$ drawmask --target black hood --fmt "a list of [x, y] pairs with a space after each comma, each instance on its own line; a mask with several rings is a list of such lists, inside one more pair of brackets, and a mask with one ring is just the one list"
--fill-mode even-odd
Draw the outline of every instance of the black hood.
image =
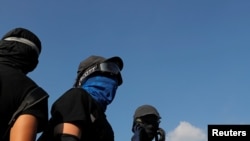
[[0, 41], [0, 63], [8, 65], [21, 70], [22, 72], [26, 74], [29, 72], [33, 71], [36, 67], [39, 61], [38, 62], [39, 55], [41, 51], [41, 43], [39, 39], [35, 34], [28, 30], [23, 28], [15, 28], [5, 34]]

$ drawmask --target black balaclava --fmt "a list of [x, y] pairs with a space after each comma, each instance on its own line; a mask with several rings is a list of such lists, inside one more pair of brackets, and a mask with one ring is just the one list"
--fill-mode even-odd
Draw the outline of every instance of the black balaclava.
[[1, 38], [0, 43], [0, 64], [5, 64], [13, 67], [20, 70], [24, 73], [26, 74], [29, 72], [33, 71], [36, 67], [39, 61], [38, 62], [39, 55], [41, 51], [41, 43], [39, 39], [35, 34], [28, 30], [24, 28], [15, 28], [8, 32]]

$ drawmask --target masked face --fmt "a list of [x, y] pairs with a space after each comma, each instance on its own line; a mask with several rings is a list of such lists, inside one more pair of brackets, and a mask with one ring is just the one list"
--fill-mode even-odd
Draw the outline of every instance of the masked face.
[[115, 77], [110, 77], [98, 75], [91, 77], [85, 81], [82, 87], [103, 107], [104, 111], [106, 110], [107, 105], [108, 105], [114, 100], [116, 92], [118, 86], [117, 79], [113, 78]]
[[151, 140], [156, 136], [158, 128], [159, 128], [159, 122], [160, 122], [158, 117], [154, 115], [145, 115], [147, 116], [143, 116], [139, 118], [141, 123], [140, 123], [144, 129], [145, 135], [143, 136], [147, 136], [145, 137]]

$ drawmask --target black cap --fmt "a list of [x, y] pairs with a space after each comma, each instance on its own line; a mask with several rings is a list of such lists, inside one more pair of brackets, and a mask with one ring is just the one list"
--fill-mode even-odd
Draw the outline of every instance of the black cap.
[[[21, 38], [28, 40], [28, 43], [31, 42], [31, 44], [34, 44], [35, 50], [37, 50], [37, 53], [40, 54], [42, 46], [41, 47], [41, 42], [37, 35], [34, 34], [34, 33], [27, 29], [19, 27], [20, 28], [15, 28], [6, 33], [2, 38], [2, 40], [6, 40], [11, 39], [8, 41], [16, 41], [24, 43], [26, 42], [22, 40], [18, 40]], [[32, 46], [29, 44], [27, 44], [25, 45], [29, 45]]]
[[[79, 75], [90, 67], [94, 65], [99, 64], [105, 62], [112, 62], [114, 63], [119, 67], [120, 71], [123, 69], [123, 62], [121, 58], [117, 56], [112, 57], [107, 59], [101, 56], [99, 56], [93, 55], [89, 57], [81, 62], [80, 62], [77, 73], [79, 78]], [[118, 77], [118, 85], [121, 85], [123, 81], [122, 78], [121, 74], [119, 72]]]
[[159, 118], [161, 118], [156, 108], [150, 105], [143, 105], [139, 107], [138, 107], [135, 112], [134, 115], [134, 119], [144, 116], [149, 115], [155, 115]]

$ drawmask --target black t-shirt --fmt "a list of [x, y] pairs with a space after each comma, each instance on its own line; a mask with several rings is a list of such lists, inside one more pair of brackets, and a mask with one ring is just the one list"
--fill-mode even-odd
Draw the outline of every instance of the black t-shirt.
[[[57, 124], [66, 122], [68, 123], [72, 123], [81, 128], [82, 132], [82, 136], [81, 141], [114, 141], [114, 135], [113, 130], [106, 118], [106, 116], [103, 110], [99, 105], [86, 91], [81, 88], [71, 88], [66, 92], [57, 100], [56, 100], [52, 106], [51, 113], [51, 117], [50, 121], [49, 130], [42, 135], [38, 141], [48, 141], [49, 139], [45, 139], [47, 135], [53, 133], [53, 129]], [[52, 137], [47, 137], [50, 138], [54, 138]]]
[[[25, 97], [31, 90], [38, 87], [38, 85], [32, 80], [20, 71], [8, 66], [0, 64], [0, 136], [1, 140], [8, 127], [8, 123], [10, 120], [13, 114], [17, 109], [18, 108]], [[49, 100], [45, 99], [24, 111], [20, 114], [29, 114], [33, 115], [37, 117], [39, 121], [38, 128], [38, 132], [40, 132], [44, 129], [44, 125], [48, 122], [48, 101]], [[8, 134], [6, 135], [7, 139], [5, 140], [9, 140], [8, 138]]]

